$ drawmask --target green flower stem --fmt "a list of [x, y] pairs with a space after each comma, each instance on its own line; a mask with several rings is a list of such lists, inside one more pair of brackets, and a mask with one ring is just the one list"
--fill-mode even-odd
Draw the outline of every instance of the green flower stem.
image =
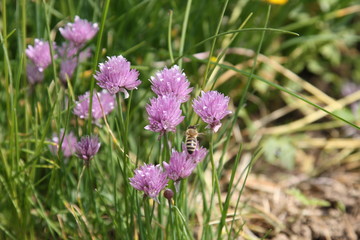
[[178, 239], [176, 237], [176, 232], [173, 228], [177, 229], [177, 225], [176, 227], [173, 214], [172, 204], [171, 200], [168, 200], [169, 208], [169, 215], [168, 224], [168, 228], [171, 232], [172, 239], [174, 240]]
[[[220, 212], [223, 212], [223, 209], [221, 197], [221, 191], [220, 187], [219, 182], [217, 171], [214, 160], [213, 151], [214, 142], [213, 141], [213, 133], [211, 133], [210, 137], [210, 141], [209, 148], [210, 158], [212, 169], [212, 185], [216, 192], [218, 197], [218, 201]], [[213, 195], [212, 196], [213, 198]]]
[[[107, 17], [108, 9], [109, 11], [110, 0], [106, 0], [103, 6], [103, 9], [100, 27], [99, 32], [97, 38], [97, 42], [96, 51], [93, 64], [93, 71], [94, 73], [96, 69], [100, 58], [101, 46], [103, 34], [105, 26], [105, 22]], [[95, 84], [95, 80], [93, 76], [91, 79], [90, 86], [90, 98], [89, 109], [88, 128], [88, 132], [91, 133], [92, 131], [92, 107], [93, 93]]]

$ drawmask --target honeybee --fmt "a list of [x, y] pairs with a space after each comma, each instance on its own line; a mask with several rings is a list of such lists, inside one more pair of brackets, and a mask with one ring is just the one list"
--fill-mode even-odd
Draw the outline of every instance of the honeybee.
[[186, 148], [188, 153], [191, 154], [196, 150], [197, 144], [197, 138], [199, 134], [195, 125], [191, 125], [193, 126], [189, 126], [186, 131], [186, 141], [185, 139], [186, 144]]

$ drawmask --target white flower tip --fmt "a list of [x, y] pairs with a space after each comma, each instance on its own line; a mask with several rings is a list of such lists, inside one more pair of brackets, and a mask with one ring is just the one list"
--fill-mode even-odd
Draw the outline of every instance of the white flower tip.
[[120, 91], [124, 93], [124, 99], [130, 98], [129, 97], [129, 93], [125, 90], [127, 89], [121, 89]]
[[160, 203], [160, 202], [158, 198], [159, 197], [154, 197], [153, 200], [157, 202], [159, 205]]
[[214, 132], [216, 133], [218, 131], [222, 124], [220, 123], [221, 124], [216, 125], [213, 129]]
[[180, 181], [175, 181], [174, 183], [175, 189], [177, 193], [180, 191], [180, 185], [181, 181], [179, 180]]

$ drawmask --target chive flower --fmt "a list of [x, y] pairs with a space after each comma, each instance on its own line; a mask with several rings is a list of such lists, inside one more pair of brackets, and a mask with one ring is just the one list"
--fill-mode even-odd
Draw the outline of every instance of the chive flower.
[[190, 98], [190, 94], [193, 88], [189, 88], [190, 83], [187, 79], [186, 75], [180, 70], [179, 66], [175, 65], [169, 69], [165, 67], [162, 71], [157, 72], [155, 75], [151, 77], [150, 81], [152, 85], [151, 88], [154, 92], [156, 94], [159, 96], [171, 95], [176, 97], [181, 103], [186, 102]]
[[62, 82], [66, 85], [67, 83], [67, 78], [71, 79], [73, 75], [78, 64], [79, 63], [86, 61], [86, 59], [90, 57], [91, 53], [90, 48], [86, 48], [86, 49], [80, 52], [79, 51], [80, 49], [72, 43], [70, 42], [71, 43], [64, 42], [61, 47], [58, 47], [57, 50], [58, 54], [61, 58], [60, 69], [59, 77]]
[[37, 67], [31, 62], [29, 62], [26, 67], [27, 78], [30, 84], [34, 85], [34, 84], [42, 82], [44, 78], [44, 73], [39, 71], [38, 67]]
[[[34, 46], [28, 45], [28, 47], [25, 51], [26, 54], [29, 59], [33, 62], [40, 72], [43, 72], [51, 63], [51, 56], [49, 43], [47, 41], [43, 41], [38, 39], [35, 39]], [[53, 57], [56, 58], [56, 55]]]
[[134, 178], [129, 178], [131, 186], [140, 191], [143, 191], [145, 196], [152, 198], [158, 202], [159, 202], [158, 198], [159, 192], [166, 187], [168, 182], [167, 175], [162, 169], [160, 165], [145, 164], [134, 171]]
[[98, 86], [102, 88], [107, 89], [111, 94], [115, 94], [118, 92], [122, 92], [125, 94], [125, 98], [128, 98], [129, 94], [128, 94], [127, 90], [137, 89], [137, 87], [142, 81], [138, 80], [139, 72], [134, 69], [130, 69], [130, 62], [125, 59], [122, 55], [118, 56], [108, 57], [108, 60], [103, 63], [100, 63], [99, 66], [100, 71], [97, 71], [94, 77], [97, 81]]
[[59, 28], [59, 30], [62, 36], [73, 43], [77, 46], [80, 46], [90, 40], [95, 36], [99, 29], [98, 24], [89, 22], [86, 20], [82, 19], [81, 20], [79, 16], [75, 16], [74, 22], [73, 23], [69, 23], [63, 28]]
[[63, 59], [67, 59], [73, 57], [78, 53], [79, 49], [79, 48], [72, 43], [70, 42], [63, 42], [61, 46], [57, 47], [57, 49], [56, 49], [59, 56]]
[[180, 124], [184, 120], [184, 116], [181, 116], [182, 112], [180, 108], [180, 102], [173, 96], [157, 96], [159, 97], [150, 99], [150, 104], [147, 104], [146, 109], [148, 115], [149, 125], [145, 126], [145, 129], [151, 131], [156, 132], [160, 132], [160, 137], [166, 132], [176, 132], [176, 126]]
[[213, 132], [217, 132], [221, 126], [221, 119], [232, 112], [228, 110], [228, 106], [230, 98], [216, 91], [203, 92], [202, 90], [201, 96], [193, 100], [193, 108], [195, 112], [204, 122], [208, 124], [207, 128], [210, 128]]
[[[95, 89], [93, 93], [92, 108], [92, 117], [95, 121], [95, 123], [104, 116], [105, 116], [111, 112], [112, 112], [115, 106], [115, 100], [114, 96], [110, 94], [105, 90], [101, 92], [97, 92]], [[78, 101], [76, 101], [76, 105], [74, 109], [74, 114], [78, 116], [82, 119], [87, 119], [89, 116], [90, 96], [90, 92], [86, 92], [85, 94], [78, 97]]]
[[193, 163], [197, 164], [203, 161], [206, 156], [208, 152], [209, 151], [205, 148], [201, 146], [199, 149], [198, 145], [199, 147], [198, 143], [197, 146], [194, 152], [190, 154], [187, 150], [186, 148], [186, 144], [183, 143], [182, 146], [182, 150], [187, 153], [187, 158], [193, 162]]
[[89, 166], [90, 160], [95, 156], [99, 149], [101, 145], [99, 141], [97, 136], [83, 136], [80, 141], [76, 144], [75, 149], [76, 147], [76, 153], [78, 157], [84, 160], [84, 164], [87, 166]]
[[56, 144], [56, 146], [52, 145], [49, 145], [50, 150], [55, 156], [57, 153], [59, 148], [59, 144], [63, 137], [63, 140], [61, 146], [61, 150], [63, 154], [63, 156], [67, 158], [68, 157], [72, 156], [75, 152], [76, 151], [75, 146], [77, 142], [77, 138], [76, 137], [72, 131], [68, 133], [68, 134], [64, 136], [64, 129], [61, 129], [60, 132], [59, 136], [58, 133], [53, 133], [53, 135], [50, 141], [51, 141]]
[[60, 70], [59, 77], [61, 81], [65, 84], [67, 83], [67, 78], [71, 79], [70, 78], [72, 77], [75, 70], [77, 66], [77, 58], [74, 57], [74, 58], [67, 59], [62, 61], [60, 65]]
[[192, 154], [188, 153], [186, 148], [186, 144], [182, 143], [182, 152], [178, 152], [173, 149], [172, 154], [170, 158], [169, 163], [163, 161], [163, 165], [168, 178], [173, 180], [176, 191], [179, 192], [180, 182], [181, 180], [186, 178], [191, 175], [191, 174], [196, 167], [198, 163], [200, 163], [205, 157], [207, 153], [207, 149], [203, 148], [196, 148]]
[[198, 163], [196, 163], [189, 158], [188, 159], [188, 155], [187, 151], [178, 152], [174, 150], [173, 150], [170, 158], [169, 163], [163, 161], [163, 165], [168, 178], [173, 180], [176, 182], [188, 177], [196, 167]]

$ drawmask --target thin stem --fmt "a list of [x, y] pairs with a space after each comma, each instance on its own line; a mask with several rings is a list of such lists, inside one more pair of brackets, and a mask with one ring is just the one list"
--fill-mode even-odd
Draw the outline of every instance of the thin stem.
[[[260, 53], [261, 48], [265, 37], [265, 30], [267, 27], [270, 15], [271, 7], [271, 5], [269, 5], [267, 13], [265, 25], [261, 37], [260, 42], [257, 49], [256, 54], [254, 58], [253, 65], [251, 71], [251, 72], [248, 77], [248, 80], [246, 84], [245, 88], [242, 93], [241, 96], [238, 106], [233, 116], [233, 117], [230, 129], [234, 129], [233, 128], [237, 121], [238, 115], [244, 104], [246, 100], [246, 97], [252, 83], [254, 76], [255, 68], [257, 64], [257, 59]], [[228, 130], [226, 137], [226, 140], [224, 145], [227, 149], [227, 147], [231, 138], [230, 137], [232, 131]], [[223, 153], [220, 159], [221, 164], [218, 170], [218, 174], [221, 174], [222, 170], [223, 157], [225, 153]]]
[[[201, 85], [201, 89], [204, 89], [204, 87], [206, 84], [209, 78], [209, 74], [208, 73], [210, 69], [211, 59], [212, 55], [214, 51], [217, 38], [214, 38], [212, 43], [209, 55], [208, 60], [204, 77], [204, 80]], [[229, 0], [226, 0], [224, 5], [222, 9], [222, 13], [221, 13], [220, 17], [215, 34], [216, 35], [219, 33], [223, 17], [228, 4]]]
[[[261, 149], [258, 149], [254, 154], [251, 159], [247, 166], [244, 170], [246, 173], [244, 180], [239, 193], [237, 201], [235, 206], [235, 210], [233, 214], [233, 218], [231, 224], [230, 229], [233, 229], [233, 224], [234, 224], [237, 211], [240, 201], [247, 179], [252, 167], [253, 162], [261, 155], [262, 151]], [[241, 174], [239, 178], [239, 182], [242, 178], [243, 174]], [[228, 234], [228, 239], [231, 239], [230, 236], [231, 231]], [[235, 188], [236, 190], [236, 187]]]
[[168, 45], [169, 53], [172, 65], [175, 62], [174, 59], [172, 47], [172, 25], [173, 11], [171, 10], [169, 10], [169, 17], [168, 34]]
[[237, 171], [238, 165], [240, 161], [240, 158], [242, 150], [243, 145], [241, 144], [237, 153], [234, 165], [232, 168], [228, 189], [225, 202], [224, 205], [224, 209], [223, 209], [221, 218], [220, 222], [218, 226], [218, 234], [217, 239], [221, 239], [221, 235], [223, 226], [224, 226], [228, 208], [230, 203], [230, 201], [232, 194], [231, 189], [232, 189], [235, 176], [235, 174]]
[[145, 222], [146, 222], [147, 230], [147, 234], [146, 239], [153, 239], [153, 234], [152, 236], [153, 230], [151, 226], [152, 215], [150, 211], [151, 211], [150, 208], [149, 199], [146, 197], [145, 196], [144, 202]]
[[[180, 44], [179, 55], [181, 56], [183, 55], [185, 42], [186, 36], [186, 31], [187, 29], [190, 12], [192, 1], [193, 0], [188, 0], [185, 12], [184, 21], [183, 21], [181, 37]], [[179, 60], [179, 64], [180, 70], [182, 67], [183, 60], [181, 57]]]
[[83, 177], [84, 171], [85, 173], [86, 165], [84, 165], [80, 174], [77, 186], [77, 191], [76, 193], [78, 194], [76, 194], [78, 202], [80, 203], [81, 201], [80, 195], [79, 194], [80, 184]]
[[220, 212], [224, 211], [223, 210], [221, 197], [221, 193], [218, 176], [217, 174], [217, 170], [215, 165], [213, 151], [214, 151], [213, 146], [214, 145], [213, 138], [213, 133], [211, 133], [210, 137], [210, 141], [209, 148], [210, 158], [212, 169], [212, 173], [213, 189], [214, 187], [216, 191], [218, 196], [218, 201]]
[[168, 226], [170, 226], [170, 230], [172, 234], [172, 239], [174, 240], [178, 239], [176, 237], [176, 234], [174, 228], [176, 228], [174, 221], [174, 219], [172, 211], [173, 211], [172, 208], [172, 204], [171, 200], [172, 199], [168, 200], [169, 208], [169, 213]]

